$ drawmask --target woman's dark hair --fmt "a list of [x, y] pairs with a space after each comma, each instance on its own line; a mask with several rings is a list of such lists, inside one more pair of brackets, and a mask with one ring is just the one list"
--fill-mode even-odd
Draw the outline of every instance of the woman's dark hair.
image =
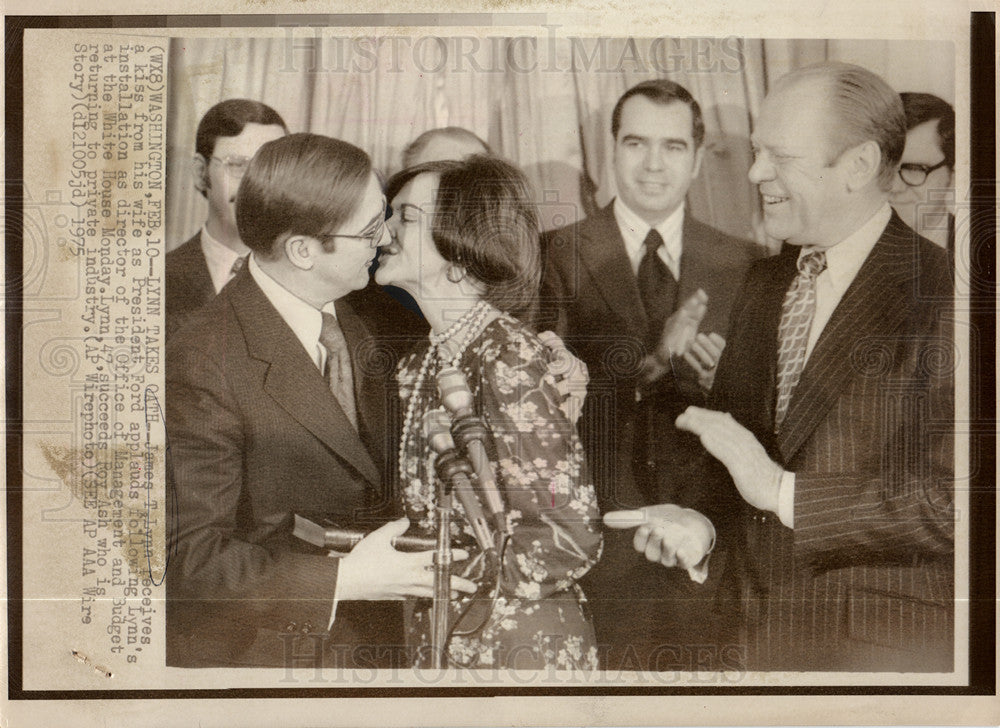
[[387, 184], [387, 199], [391, 201], [405, 185], [420, 174], [436, 174], [439, 180], [431, 226], [432, 238], [438, 251], [446, 261], [462, 266], [468, 274], [486, 286], [485, 299], [499, 309], [519, 318], [528, 318], [538, 294], [541, 274], [538, 215], [529, 183], [521, 171], [506, 161], [482, 155], [473, 155], [461, 161], [430, 162], [405, 169], [392, 177]]
[[363, 196], [372, 172], [371, 159], [359, 148], [346, 142], [317, 134], [297, 133], [267, 143], [255, 154], [241, 182], [236, 199], [236, 220], [241, 240], [254, 252], [265, 258], [273, 257], [275, 243], [283, 234], [298, 234], [316, 237], [337, 231], [352, 216]]

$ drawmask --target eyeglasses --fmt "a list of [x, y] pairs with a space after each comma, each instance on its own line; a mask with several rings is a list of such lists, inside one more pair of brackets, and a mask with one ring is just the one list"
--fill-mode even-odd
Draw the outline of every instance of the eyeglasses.
[[929, 174], [934, 171], [947, 165], [946, 159], [933, 166], [911, 163], [907, 163], [901, 164], [898, 173], [901, 180], [907, 185], [913, 187], [917, 187], [923, 185], [926, 181]]
[[245, 174], [251, 161], [251, 158], [242, 156], [228, 156], [223, 158], [212, 156], [209, 159], [217, 161], [221, 164], [228, 173], [234, 176], [241, 176]]
[[392, 217], [392, 209], [386, 205], [382, 214], [377, 221], [373, 223], [374, 227], [370, 231], [355, 235], [338, 233], [324, 234], [317, 236], [320, 240], [324, 240], [336, 238], [345, 238], [363, 240], [367, 240], [370, 248], [378, 248], [385, 234], [386, 228], [385, 222]]

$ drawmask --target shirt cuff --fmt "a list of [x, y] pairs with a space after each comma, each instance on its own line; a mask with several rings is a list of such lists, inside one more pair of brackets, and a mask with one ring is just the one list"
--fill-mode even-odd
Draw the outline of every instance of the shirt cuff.
[[782, 524], [791, 529], [794, 528], [794, 501], [795, 475], [793, 472], [783, 471], [779, 485], [777, 514]]

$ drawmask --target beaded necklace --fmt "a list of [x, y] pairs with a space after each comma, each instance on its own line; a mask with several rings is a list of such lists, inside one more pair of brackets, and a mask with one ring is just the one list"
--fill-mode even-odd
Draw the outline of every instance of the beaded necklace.
[[398, 454], [398, 467], [401, 484], [406, 481], [406, 472], [405, 451], [410, 439], [418, 398], [433, 360], [442, 353], [445, 344], [465, 329], [466, 333], [448, 365], [457, 368], [466, 349], [481, 332], [484, 322], [492, 308], [485, 300], [480, 300], [447, 329], [439, 334], [431, 333], [429, 347], [423, 358], [412, 388], [404, 419]]

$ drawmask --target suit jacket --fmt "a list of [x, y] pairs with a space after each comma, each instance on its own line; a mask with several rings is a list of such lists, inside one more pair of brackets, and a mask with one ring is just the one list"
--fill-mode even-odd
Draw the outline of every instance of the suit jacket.
[[168, 504], [171, 528], [167, 588], [168, 664], [183, 666], [258, 665], [384, 665], [401, 642], [401, 613], [391, 603], [361, 602], [340, 604], [332, 631], [326, 633], [336, 585], [337, 560], [291, 536], [292, 513], [322, 514], [343, 525], [374, 529], [394, 513], [396, 499], [383, 480], [384, 452], [395, 451], [387, 437], [390, 381], [363, 359], [369, 339], [365, 326], [344, 301], [337, 302], [337, 315], [351, 351], [359, 425], [355, 431], [309, 355], [245, 269], [220, 295], [199, 311], [168, 345], [166, 360], [166, 422], [168, 439]]
[[739, 517], [730, 562], [729, 592], [741, 608], [748, 668], [764, 670], [947, 670], [951, 669], [953, 549], [952, 373], [956, 359], [952, 346], [949, 308], [953, 291], [945, 251], [916, 235], [895, 214], [830, 318], [804, 368], [779, 432], [774, 433], [777, 333], [784, 295], [796, 273], [797, 248], [753, 264], [734, 310], [730, 336], [714, 384], [711, 407], [729, 412], [755, 434], [773, 459], [795, 475], [794, 531], [783, 526], [776, 516], [753, 509], [736, 496]]
[[201, 233], [199, 232], [179, 247], [166, 254], [165, 260], [166, 314], [165, 322], [166, 326], [165, 334], [167, 341], [188, 319], [192, 314], [213, 299], [216, 294], [201, 246]]
[[[687, 471], [703, 450], [695, 437], [677, 430], [673, 423], [679, 413], [690, 404], [706, 404], [694, 370], [683, 363], [653, 387], [645, 388], [640, 402], [636, 396], [641, 363], [649, 348], [649, 324], [611, 204], [593, 216], [549, 235], [545, 242], [546, 267], [543, 282], [539, 329], [553, 328], [589, 369], [590, 376], [581, 429], [602, 512], [663, 502], [680, 503], [694, 507], [703, 505]], [[593, 611], [599, 641], [608, 649], [604, 665], [609, 669], [694, 669], [701, 666], [659, 661], [664, 650], [706, 641], [704, 624], [684, 623], [687, 614], [708, 608], [703, 604], [692, 607], [693, 600], [706, 598], [707, 590], [694, 591], [686, 575], [647, 563], [631, 546], [632, 532], [605, 530], [605, 554], [583, 583]], [[764, 253], [759, 246], [717, 231], [685, 214], [677, 300], [679, 305], [701, 287], [709, 296], [708, 310], [699, 330], [727, 335], [731, 304], [751, 262]], [[681, 638], [692, 642], [679, 646]]]

